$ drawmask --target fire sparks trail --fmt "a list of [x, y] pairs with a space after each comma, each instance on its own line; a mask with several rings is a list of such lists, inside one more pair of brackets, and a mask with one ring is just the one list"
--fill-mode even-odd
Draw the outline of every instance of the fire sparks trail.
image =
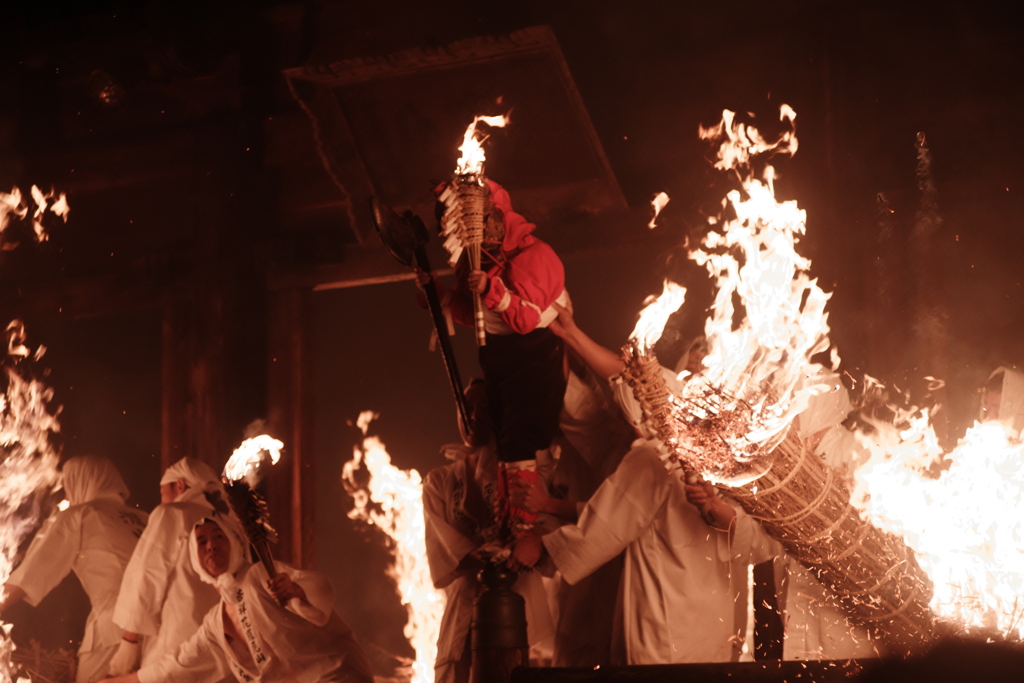
[[[403, 471], [393, 466], [383, 443], [376, 437], [366, 435], [370, 422], [377, 417], [371, 410], [359, 415], [357, 423], [364, 435], [361, 447], [355, 447], [353, 459], [345, 463], [342, 476], [343, 482], [354, 500], [354, 507], [349, 516], [380, 528], [393, 543], [394, 564], [388, 570], [389, 575], [396, 580], [401, 603], [406, 606], [409, 617], [403, 632], [416, 652], [416, 659], [412, 666], [412, 683], [433, 683], [437, 650], [437, 640], [446, 597], [434, 589], [426, 559], [425, 528], [422, 497], [422, 479], [416, 470]], [[369, 472], [369, 481], [362, 485], [356, 472], [363, 468]]]
[[[40, 346], [33, 353], [27, 346], [22, 321], [14, 321], [8, 327], [8, 352], [3, 364], [3, 375], [6, 385], [4, 392], [0, 397], [0, 592], [13, 570], [13, 559], [20, 545], [42, 517], [50, 511], [43, 508], [47, 495], [56, 488], [58, 481], [58, 454], [51, 441], [51, 436], [59, 432], [58, 413], [51, 405], [52, 389], [31, 376], [31, 364], [42, 357], [45, 348]], [[13, 681], [10, 659], [14, 644], [9, 640], [10, 625], [0, 624], [0, 683]], [[19, 678], [19, 683], [30, 679]]]

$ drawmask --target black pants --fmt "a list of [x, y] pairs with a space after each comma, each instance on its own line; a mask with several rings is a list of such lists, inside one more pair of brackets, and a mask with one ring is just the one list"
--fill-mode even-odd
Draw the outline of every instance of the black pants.
[[566, 385], [563, 373], [563, 345], [561, 339], [544, 327], [526, 334], [488, 335], [486, 345], [479, 348], [479, 359], [483, 372], [497, 443], [497, 452], [500, 462], [510, 462], [535, 459], [535, 451], [547, 448], [559, 431], [559, 421]]

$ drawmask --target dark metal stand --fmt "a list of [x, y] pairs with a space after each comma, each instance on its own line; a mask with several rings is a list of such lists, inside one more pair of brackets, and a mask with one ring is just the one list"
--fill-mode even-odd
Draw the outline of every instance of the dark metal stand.
[[510, 683], [513, 668], [528, 666], [529, 648], [525, 610], [525, 599], [512, 589], [517, 575], [507, 568], [489, 565], [479, 572], [478, 578], [485, 588], [475, 601], [471, 633], [472, 660], [470, 683]]

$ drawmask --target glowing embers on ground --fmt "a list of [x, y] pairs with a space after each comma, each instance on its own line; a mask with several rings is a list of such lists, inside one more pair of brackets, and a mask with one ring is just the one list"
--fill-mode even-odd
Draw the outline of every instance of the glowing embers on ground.
[[[21, 321], [14, 321], [7, 328], [7, 354], [2, 362], [3, 392], [0, 396], [0, 592], [13, 570], [13, 559], [20, 545], [42, 517], [50, 512], [48, 497], [59, 486], [58, 455], [51, 438], [59, 432], [58, 409], [51, 405], [53, 390], [36, 377], [35, 363], [42, 357], [45, 349], [41, 346], [32, 351], [27, 344], [24, 328]], [[9, 638], [10, 626], [0, 624], [0, 683], [8, 683], [12, 680], [11, 657], [13, 645]]]
[[[401, 470], [393, 466], [383, 443], [376, 436], [366, 436], [369, 424], [377, 415], [369, 410], [360, 414], [357, 424], [365, 436], [361, 446], [354, 448], [353, 459], [345, 463], [342, 475], [343, 482], [355, 501], [348, 517], [369, 523], [381, 529], [389, 539], [394, 561], [388, 572], [396, 581], [400, 598], [409, 615], [403, 632], [417, 654], [412, 667], [412, 683], [432, 683], [437, 652], [437, 640], [445, 605], [445, 595], [434, 589], [427, 562], [422, 494], [422, 479], [416, 470]], [[367, 482], [365, 477], [358, 472], [364, 468], [370, 477]]]
[[956, 629], [985, 636], [1000, 635], [1017, 641], [1024, 637], [1024, 445], [997, 422], [974, 424], [954, 450], [943, 458], [925, 410], [898, 416], [898, 427], [886, 422], [872, 421], [870, 433], [860, 433], [870, 456], [857, 470], [853, 502], [873, 525], [903, 537], [935, 585], [931, 606], [937, 616]]

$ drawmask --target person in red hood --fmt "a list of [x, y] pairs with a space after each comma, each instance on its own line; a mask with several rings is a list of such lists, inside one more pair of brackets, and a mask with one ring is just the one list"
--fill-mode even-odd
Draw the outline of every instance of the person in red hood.
[[[473, 291], [480, 293], [485, 310], [486, 345], [478, 349], [496, 434], [499, 465], [499, 492], [506, 501], [509, 482], [526, 485], [536, 480], [536, 451], [548, 448], [559, 430], [559, 419], [565, 388], [562, 341], [547, 328], [558, 314], [552, 304], [572, 307], [565, 287], [564, 266], [553, 249], [532, 234], [536, 226], [514, 211], [507, 191], [489, 178], [486, 223], [481, 250], [481, 270], [473, 270], [468, 263], [468, 251], [464, 251], [456, 265], [456, 287], [449, 293], [438, 287], [455, 320], [466, 325], [473, 326]], [[514, 532], [521, 533], [537, 516], [519, 508], [511, 508]], [[419, 274], [421, 286], [431, 275]], [[446, 186], [441, 184], [434, 192], [439, 196]]]

